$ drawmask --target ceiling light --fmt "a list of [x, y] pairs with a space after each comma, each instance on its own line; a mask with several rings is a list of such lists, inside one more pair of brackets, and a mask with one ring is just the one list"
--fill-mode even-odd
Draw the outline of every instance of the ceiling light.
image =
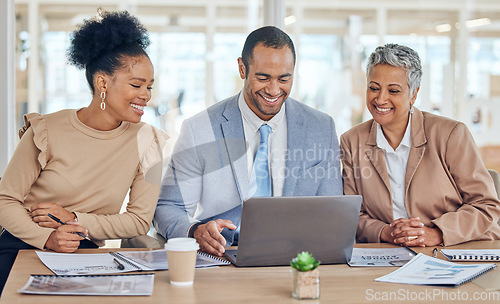
[[451, 31], [451, 25], [449, 24], [440, 24], [442, 25], [437, 25], [435, 29], [437, 33], [447, 32]]
[[482, 18], [478, 19], [475, 19], [466, 21], [465, 23], [467, 28], [473, 28], [487, 25], [491, 24], [491, 20], [488, 18]]
[[289, 25], [295, 23], [296, 21], [296, 17], [294, 15], [290, 15], [290, 16], [284, 18], [284, 21], [285, 25]]
[[[479, 19], [474, 19], [466, 21], [465, 24], [468, 29], [474, 28], [491, 24], [491, 20], [488, 18], [481, 18]], [[451, 25], [449, 24], [441, 24], [436, 26], [435, 30], [440, 33], [444, 32], [448, 32], [451, 31]], [[457, 23], [455, 25], [457, 29], [460, 29], [460, 25], [461, 24]]]

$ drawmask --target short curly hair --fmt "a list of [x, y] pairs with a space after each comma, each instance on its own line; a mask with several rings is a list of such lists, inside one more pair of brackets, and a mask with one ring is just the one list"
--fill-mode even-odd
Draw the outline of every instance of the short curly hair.
[[253, 51], [257, 45], [262, 45], [269, 48], [280, 49], [284, 47], [288, 47], [292, 53], [295, 65], [296, 58], [296, 54], [293, 42], [289, 36], [285, 32], [278, 28], [274, 26], [265, 26], [255, 30], [248, 35], [244, 44], [241, 57], [246, 70], [246, 75], [244, 76], [248, 78], [249, 66], [253, 59]]
[[367, 78], [372, 70], [377, 64], [385, 64], [404, 69], [407, 75], [407, 81], [410, 88], [410, 94], [413, 95], [420, 86], [422, 75], [422, 71], [421, 62], [418, 53], [409, 47], [396, 44], [386, 44], [386, 45], [377, 47], [375, 51], [370, 55], [367, 66]]
[[124, 63], [123, 59], [126, 57], [148, 56], [145, 50], [149, 45], [150, 41], [147, 31], [137, 18], [131, 15], [126, 11], [120, 12], [104, 12], [101, 16], [86, 20], [81, 24], [77, 30], [72, 33], [71, 42], [67, 55], [70, 63], [81, 69], [85, 69], [87, 80], [93, 95], [95, 91], [93, 80], [95, 73], [102, 72], [112, 76], [116, 71], [122, 68]]

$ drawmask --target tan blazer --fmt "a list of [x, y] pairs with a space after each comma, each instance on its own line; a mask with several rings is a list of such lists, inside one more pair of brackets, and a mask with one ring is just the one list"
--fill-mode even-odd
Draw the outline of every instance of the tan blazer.
[[[443, 233], [443, 241], [446, 246], [473, 240], [487, 240], [500, 239], [500, 228], [497, 222], [500, 216], [500, 204], [496, 194], [493, 182], [482, 161], [471, 134], [463, 123], [415, 109], [412, 115], [411, 132], [412, 145], [408, 161], [405, 180], [405, 204], [408, 217], [420, 217], [422, 222], [429, 227], [438, 227]], [[389, 180], [383, 150], [376, 146], [376, 124], [373, 119], [356, 126], [342, 135], [340, 140], [343, 159], [344, 194], [349, 195], [358, 194], [363, 196], [357, 234], [358, 240], [362, 242], [380, 242], [380, 235], [383, 228], [394, 220]]]

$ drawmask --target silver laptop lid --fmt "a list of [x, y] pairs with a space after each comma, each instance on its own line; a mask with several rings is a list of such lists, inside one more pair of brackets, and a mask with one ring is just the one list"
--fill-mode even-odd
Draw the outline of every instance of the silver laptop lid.
[[288, 265], [292, 258], [302, 251], [308, 251], [323, 264], [344, 263], [350, 260], [355, 237], [362, 198], [357, 196], [309, 197], [267, 197], [251, 198], [244, 202], [243, 206], [236, 265], [241, 266], [257, 266]]

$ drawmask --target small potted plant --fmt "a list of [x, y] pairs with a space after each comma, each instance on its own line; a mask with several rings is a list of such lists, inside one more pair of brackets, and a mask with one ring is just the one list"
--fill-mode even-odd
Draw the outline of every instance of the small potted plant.
[[293, 284], [292, 297], [299, 299], [315, 299], [319, 298], [320, 292], [319, 287], [320, 283], [319, 276], [319, 271], [318, 267], [321, 261], [317, 261], [310, 253], [306, 252], [302, 252], [297, 255], [297, 257], [293, 258], [290, 264], [292, 266], [293, 278]]

